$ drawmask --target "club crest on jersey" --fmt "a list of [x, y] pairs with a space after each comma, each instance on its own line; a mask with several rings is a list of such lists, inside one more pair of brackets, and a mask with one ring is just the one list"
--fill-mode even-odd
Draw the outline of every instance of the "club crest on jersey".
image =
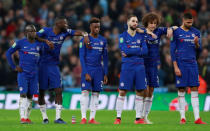
[[101, 40], [100, 45], [103, 45], [103, 42]]
[[138, 38], [137, 43], [140, 43], [140, 40]]
[[39, 33], [43, 33], [44, 31], [44, 29], [41, 29], [39, 32]]
[[195, 37], [195, 34], [192, 34], [192, 37]]
[[60, 36], [60, 40], [63, 40], [63, 36]]
[[40, 49], [39, 45], [36, 49], [37, 49], [38, 52]]

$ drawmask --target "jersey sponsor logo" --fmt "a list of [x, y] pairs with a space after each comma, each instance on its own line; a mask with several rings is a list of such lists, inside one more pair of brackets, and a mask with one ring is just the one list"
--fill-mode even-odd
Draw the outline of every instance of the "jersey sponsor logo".
[[39, 32], [39, 33], [43, 33], [44, 31], [44, 29], [41, 29]]
[[124, 40], [121, 36], [120, 41], [121, 44], [122, 42], [123, 44]]
[[147, 43], [150, 44], [158, 44], [158, 40], [150, 41], [148, 39]]
[[92, 49], [104, 50], [103, 49], [103, 47], [92, 47]]
[[81, 41], [79, 47], [82, 48], [83, 43]]
[[16, 41], [12, 46], [12, 48], [15, 48], [16, 46]]

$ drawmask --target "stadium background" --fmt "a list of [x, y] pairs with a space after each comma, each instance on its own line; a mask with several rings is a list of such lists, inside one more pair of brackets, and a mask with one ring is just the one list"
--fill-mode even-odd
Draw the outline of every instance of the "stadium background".
[[[210, 0], [0, 0], [0, 108], [11, 109], [17, 109], [18, 105], [18, 91], [16, 79], [17, 73], [11, 70], [6, 60], [5, 53], [8, 48], [12, 45], [14, 41], [18, 40], [24, 37], [23, 31], [26, 24], [34, 24], [38, 30], [46, 26], [53, 26], [54, 21], [56, 16], [65, 15], [69, 22], [70, 28], [83, 30], [89, 32], [89, 27], [88, 22], [92, 16], [101, 18], [101, 33], [108, 41], [109, 69], [109, 84], [104, 89], [105, 91], [102, 99], [107, 99], [108, 103], [103, 109], [108, 109], [109, 104], [112, 100], [111, 95], [116, 95], [117, 88], [119, 84], [119, 75], [121, 62], [121, 58], [118, 46], [118, 36], [126, 27], [126, 16], [131, 13], [137, 15], [141, 26], [141, 19], [144, 14], [151, 11], [155, 11], [162, 16], [162, 22], [160, 26], [165, 26], [180, 25], [182, 13], [189, 11], [193, 14], [195, 20], [194, 25], [196, 27], [201, 31], [202, 37], [202, 44], [203, 50], [198, 57], [199, 73], [202, 80], [202, 86], [204, 90], [201, 100], [202, 105], [201, 109], [204, 110], [206, 104], [206, 111], [210, 110], [210, 101], [208, 95], [210, 91], [210, 8]], [[60, 62], [60, 66], [62, 77], [62, 85], [64, 89], [64, 108], [71, 108], [72, 95], [80, 93], [80, 81], [81, 67], [80, 65], [78, 48], [80, 37], [75, 37], [66, 39], [61, 50]], [[176, 100], [173, 68], [170, 56], [170, 40], [163, 35], [160, 45], [160, 68], [159, 72], [160, 88], [155, 90], [154, 104], [163, 103], [165, 107], [159, 109], [151, 108], [157, 110], [169, 110], [171, 102]], [[49, 98], [45, 98], [52, 103], [53, 100], [53, 94], [49, 93]], [[18, 54], [16, 53], [14, 57], [17, 63]], [[49, 108], [53, 107], [49, 102]], [[128, 100], [128, 104], [133, 102]]]

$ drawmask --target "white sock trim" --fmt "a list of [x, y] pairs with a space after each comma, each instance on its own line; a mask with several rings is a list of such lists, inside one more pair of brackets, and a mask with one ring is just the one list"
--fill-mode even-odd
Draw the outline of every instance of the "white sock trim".
[[182, 119], [186, 119], [185, 116], [185, 107], [186, 103], [185, 98], [185, 92], [182, 92], [178, 91], [178, 98], [179, 110], [181, 118]]
[[46, 111], [46, 104], [42, 105], [38, 105], [40, 106], [40, 110], [44, 121], [44, 119], [48, 119], [48, 117]]
[[200, 118], [199, 111], [199, 104], [198, 91], [191, 91], [191, 102], [193, 109], [195, 121], [196, 120]]
[[143, 110], [143, 96], [137, 96], [136, 94], [135, 103], [136, 117], [137, 118], [142, 118]]
[[119, 95], [116, 102], [116, 105], [117, 117], [121, 117], [122, 111], [124, 106], [125, 96], [121, 96]]
[[98, 103], [99, 93], [97, 92], [92, 92], [90, 103], [90, 120], [93, 119], [95, 119], [96, 111], [98, 107]]
[[81, 96], [80, 101], [81, 111], [81, 115], [82, 119], [85, 118], [86, 120], [86, 113], [88, 108], [89, 100], [89, 91], [85, 90], [83, 90]]

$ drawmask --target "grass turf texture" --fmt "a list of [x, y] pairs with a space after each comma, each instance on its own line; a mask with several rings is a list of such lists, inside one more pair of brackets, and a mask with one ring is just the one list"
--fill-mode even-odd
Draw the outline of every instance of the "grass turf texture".
[[[194, 124], [194, 119], [193, 112], [186, 112], [187, 123], [184, 125], [179, 125], [180, 117], [178, 112], [160, 111], [152, 111], [149, 116], [150, 120], [155, 123], [152, 125], [134, 125], [135, 115], [135, 111], [123, 111], [121, 125], [114, 125], [113, 123], [115, 119], [116, 115], [116, 111], [109, 111], [103, 110], [97, 111], [96, 118], [97, 122], [98, 121], [102, 123], [99, 125], [93, 125], [89, 124], [83, 125], [79, 124], [81, 118], [79, 109], [74, 111], [68, 110], [62, 110], [62, 117], [67, 123], [66, 125], [60, 124], [54, 124], [55, 110], [51, 109], [47, 111], [50, 123], [46, 125], [42, 124], [42, 119], [41, 114], [39, 110], [32, 110], [31, 117], [33, 124], [20, 124], [19, 111], [17, 110], [0, 110], [0, 131], [55, 131], [59, 130], [60, 131], [98, 131], [102, 131], [107, 130], [112, 131], [116, 130], [121, 131], [121, 130], [125, 131], [144, 130], [142, 131], [151, 130], [158, 131], [162, 130], [167, 131], [176, 131], [174, 130], [181, 131], [179, 130], [202, 131], [202, 130], [209, 131], [210, 129], [210, 112], [201, 112], [201, 116], [204, 121], [207, 122], [207, 125], [198, 125]], [[76, 117], [76, 124], [71, 124], [72, 115]], [[89, 116], [89, 111], [88, 114]]]

